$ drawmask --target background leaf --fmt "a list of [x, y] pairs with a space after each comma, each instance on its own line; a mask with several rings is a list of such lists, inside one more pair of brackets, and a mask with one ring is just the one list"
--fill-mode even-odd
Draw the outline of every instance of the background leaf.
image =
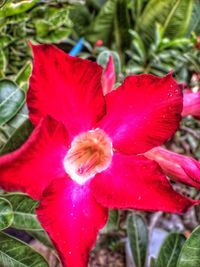
[[13, 222], [11, 226], [15, 228], [29, 231], [30, 230], [43, 230], [38, 220], [37, 219], [35, 212], [35, 208], [37, 207], [38, 203], [26, 195], [18, 193], [14, 193], [10, 194], [4, 195], [4, 199], [5, 198], [12, 204], [13, 210], [14, 218]]
[[47, 267], [49, 266], [46, 260], [38, 253], [30, 247], [25, 243], [13, 237], [2, 232], [0, 232], [0, 266], [7, 267]]
[[165, 36], [172, 38], [176, 37], [176, 38], [184, 36], [186, 34], [191, 18], [193, 5], [194, 1], [192, 0], [149, 0], [142, 14], [138, 20], [136, 27], [136, 31], [137, 29], [148, 46], [148, 42], [153, 40], [155, 24], [157, 22], [163, 26]]
[[9, 201], [3, 198], [0, 198], [0, 230], [2, 230], [9, 227], [11, 224], [13, 220], [13, 212], [12, 207]]
[[25, 95], [23, 91], [18, 89], [17, 85], [13, 82], [9, 80], [5, 79], [4, 80], [0, 80], [0, 125], [2, 125], [9, 121], [18, 111], [22, 106], [25, 100]]
[[31, 122], [27, 119], [17, 128], [4, 145], [0, 150], [0, 155], [4, 155], [5, 154], [13, 151], [20, 147], [27, 139], [30, 135], [33, 129], [33, 126]]
[[127, 232], [130, 245], [132, 253], [136, 267], [144, 267], [146, 261], [146, 257], [148, 241], [148, 230], [143, 218], [139, 215], [135, 214], [133, 214], [128, 217], [127, 224]]
[[195, 267], [200, 266], [200, 226], [198, 226], [192, 233], [191, 235], [186, 241], [182, 248], [181, 252], [179, 256], [177, 266], [175, 267]]
[[177, 263], [179, 254], [184, 243], [186, 238], [185, 239], [184, 235], [177, 233], [171, 233], [166, 239], [163, 244], [160, 250], [156, 263], [156, 267], [175, 267]]

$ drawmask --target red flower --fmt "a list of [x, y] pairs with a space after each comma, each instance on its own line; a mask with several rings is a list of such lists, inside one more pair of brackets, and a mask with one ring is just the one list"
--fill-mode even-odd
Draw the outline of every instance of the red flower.
[[200, 91], [198, 92], [191, 92], [193, 91], [189, 89], [185, 91], [183, 97], [183, 107], [182, 116], [184, 116], [191, 115], [197, 119], [200, 119]]
[[198, 188], [200, 188], [200, 163], [192, 158], [182, 155], [173, 152], [161, 147], [155, 147], [144, 154], [146, 157], [157, 162], [160, 166], [163, 171], [168, 177], [177, 182], [179, 182]]
[[185, 211], [196, 202], [181, 195], [174, 191], [157, 164], [141, 155], [148, 150], [163, 143], [174, 133], [178, 126], [182, 107], [182, 95], [177, 84], [173, 79], [170, 74], [162, 78], [147, 74], [127, 77], [121, 86], [104, 97], [101, 84], [102, 68], [95, 63], [66, 55], [65, 53], [51, 45], [33, 46], [34, 58], [34, 66], [27, 98], [30, 118], [35, 126], [34, 131], [27, 142], [17, 151], [2, 157], [0, 161], [0, 185], [7, 191], [17, 190], [28, 193], [31, 197], [40, 201], [37, 211], [39, 220], [50, 236], [58, 251], [64, 266], [73, 267], [83, 267], [87, 265], [89, 253], [95, 242], [98, 231], [106, 224], [108, 208], [138, 209], [151, 211], [160, 210], [181, 213]]

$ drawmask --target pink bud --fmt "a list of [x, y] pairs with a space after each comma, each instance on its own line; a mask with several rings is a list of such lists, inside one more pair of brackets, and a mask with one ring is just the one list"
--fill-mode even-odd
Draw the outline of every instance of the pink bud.
[[144, 154], [146, 157], [157, 162], [161, 168], [165, 175], [166, 175], [172, 180], [178, 182], [198, 188], [200, 188], [200, 163], [192, 158], [182, 155], [176, 153], [168, 150], [161, 147], [155, 147]]
[[98, 47], [103, 45], [103, 41], [101, 40], [97, 40], [94, 45], [94, 48]]
[[198, 119], [200, 119], [200, 91], [198, 92], [193, 92], [189, 89], [184, 92], [183, 99], [183, 107], [182, 116], [192, 115], [193, 116]]
[[114, 85], [116, 80], [115, 73], [115, 69], [112, 54], [111, 56], [110, 54], [109, 59], [104, 72], [102, 77], [102, 81], [103, 93], [105, 95], [109, 93], [114, 89]]

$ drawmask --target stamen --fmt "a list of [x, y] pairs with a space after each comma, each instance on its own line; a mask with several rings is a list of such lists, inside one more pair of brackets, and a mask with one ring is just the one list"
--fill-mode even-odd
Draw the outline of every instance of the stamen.
[[89, 179], [95, 176], [95, 174], [100, 172], [106, 169], [110, 165], [112, 158], [113, 153], [112, 148], [112, 144], [110, 139], [103, 130], [99, 129], [95, 129], [81, 134], [75, 137], [71, 144], [71, 147], [68, 152], [64, 160], [64, 166], [66, 171], [70, 176], [74, 180], [80, 184], [84, 183]]

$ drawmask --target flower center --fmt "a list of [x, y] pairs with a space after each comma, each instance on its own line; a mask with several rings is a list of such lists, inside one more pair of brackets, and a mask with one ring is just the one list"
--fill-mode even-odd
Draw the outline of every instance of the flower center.
[[64, 164], [65, 170], [70, 176], [73, 180], [80, 184], [83, 184], [97, 173], [98, 173], [104, 170], [110, 165], [112, 158], [113, 153], [112, 148], [112, 143], [110, 139], [107, 135], [103, 130], [97, 128], [97, 129], [82, 133], [74, 138], [71, 144], [71, 147], [67, 153], [64, 159]]

